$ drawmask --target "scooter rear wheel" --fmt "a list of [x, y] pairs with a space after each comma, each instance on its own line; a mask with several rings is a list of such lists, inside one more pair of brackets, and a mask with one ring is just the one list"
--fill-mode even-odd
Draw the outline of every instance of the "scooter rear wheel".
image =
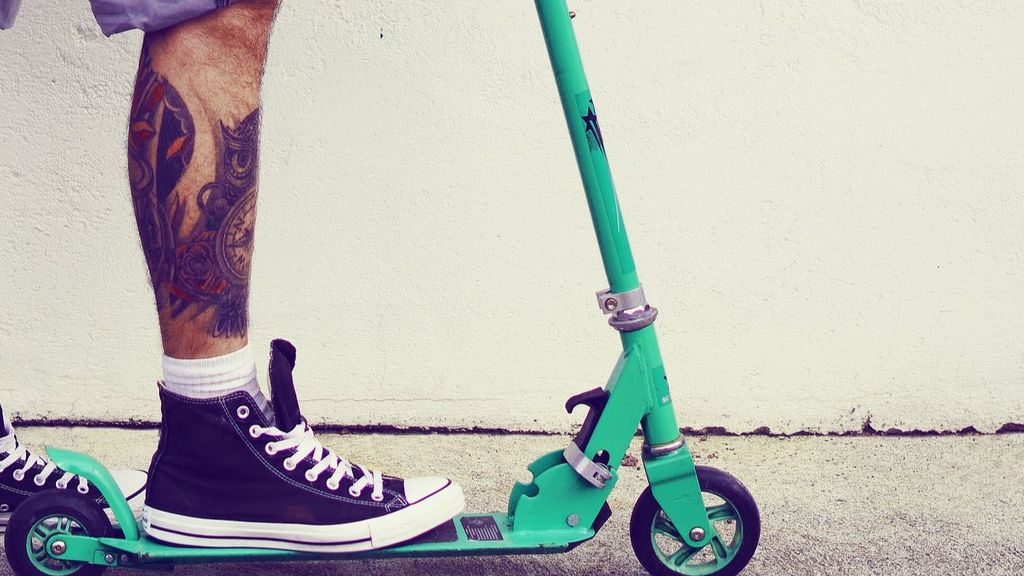
[[61, 559], [56, 552], [61, 535], [104, 537], [112, 531], [110, 521], [97, 503], [78, 494], [62, 490], [50, 490], [35, 494], [19, 505], [11, 516], [4, 539], [5, 551], [9, 563], [18, 576], [97, 576], [105, 570], [105, 566]]
[[726, 472], [711, 467], [697, 466], [696, 471], [710, 522], [715, 532], [709, 544], [700, 548], [690, 547], [655, 499], [650, 487], [644, 490], [633, 509], [630, 526], [631, 542], [637, 558], [648, 572], [655, 576], [735, 576], [743, 570], [753, 555], [758, 543], [760, 534], [760, 515], [754, 499], [740, 481]]

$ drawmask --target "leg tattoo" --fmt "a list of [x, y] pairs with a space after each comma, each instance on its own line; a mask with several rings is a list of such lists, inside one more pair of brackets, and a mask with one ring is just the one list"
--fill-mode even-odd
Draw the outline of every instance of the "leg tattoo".
[[[196, 192], [178, 189], [179, 182], [192, 160], [195, 132], [192, 116], [177, 90], [165, 78], [154, 71], [148, 49], [144, 47], [137, 80], [129, 131], [129, 175], [135, 212], [142, 244], [156, 296], [158, 310], [167, 312], [171, 318], [185, 317], [193, 321], [212, 309], [207, 330], [214, 337], [245, 336], [247, 328], [247, 306], [256, 202], [260, 108], [255, 109], [233, 127], [220, 122], [219, 133], [214, 135], [219, 156], [214, 179]], [[186, 221], [186, 213], [196, 213], [200, 215], [193, 221]]]

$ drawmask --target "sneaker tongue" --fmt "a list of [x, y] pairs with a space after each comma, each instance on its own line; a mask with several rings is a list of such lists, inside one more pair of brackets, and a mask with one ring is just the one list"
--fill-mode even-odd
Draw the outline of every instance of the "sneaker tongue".
[[270, 392], [275, 419], [275, 426], [282, 431], [290, 431], [302, 421], [302, 417], [295, 392], [292, 374], [296, 359], [296, 348], [289, 342], [282, 339], [276, 339], [271, 342], [271, 351], [269, 371]]
[[0, 431], [0, 437], [5, 437], [10, 435], [13, 431], [13, 427], [9, 418], [7, 414], [3, 408], [0, 404], [0, 421], [2, 421], [2, 431]]
[[9, 433], [0, 437], [0, 455], [5, 456], [5, 457], [15, 450], [18, 446], [17, 438], [13, 433]]

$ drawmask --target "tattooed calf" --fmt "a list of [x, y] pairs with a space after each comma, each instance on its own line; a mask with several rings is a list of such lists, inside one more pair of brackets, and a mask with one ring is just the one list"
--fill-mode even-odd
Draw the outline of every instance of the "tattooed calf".
[[[196, 192], [176, 189], [192, 159], [195, 130], [188, 108], [173, 86], [153, 70], [150, 56], [144, 48], [132, 110], [128, 151], [130, 180], [137, 222], [159, 310], [167, 310], [172, 319], [187, 313], [192, 320], [212, 309], [209, 333], [216, 337], [234, 337], [246, 334], [248, 292], [255, 217], [258, 163], [259, 109], [255, 109], [234, 127], [220, 123], [220, 134], [215, 135], [219, 156], [215, 178]], [[186, 214], [192, 206], [198, 208], [199, 217], [193, 222], [186, 222]]]

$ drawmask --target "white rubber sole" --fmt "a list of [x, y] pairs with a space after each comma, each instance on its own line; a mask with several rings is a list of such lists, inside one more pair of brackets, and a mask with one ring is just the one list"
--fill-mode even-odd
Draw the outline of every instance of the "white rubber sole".
[[146, 533], [153, 538], [172, 544], [203, 547], [226, 547], [267, 548], [305, 552], [334, 553], [365, 551], [399, 544], [425, 533], [451, 519], [463, 511], [465, 505], [463, 491], [453, 482], [440, 490], [398, 511], [379, 517], [363, 521], [332, 525], [317, 525], [249, 522], [196, 518], [158, 510], [148, 506], [144, 508], [142, 526]]

